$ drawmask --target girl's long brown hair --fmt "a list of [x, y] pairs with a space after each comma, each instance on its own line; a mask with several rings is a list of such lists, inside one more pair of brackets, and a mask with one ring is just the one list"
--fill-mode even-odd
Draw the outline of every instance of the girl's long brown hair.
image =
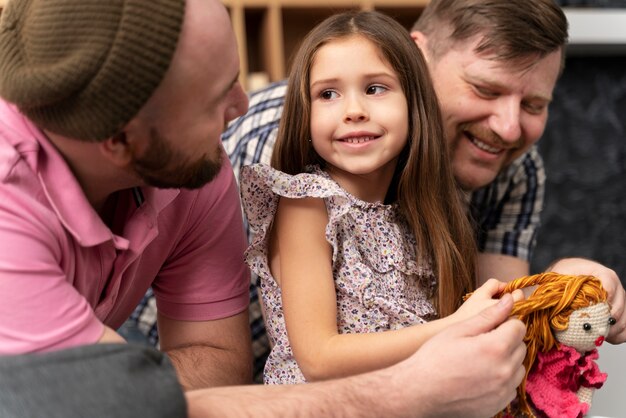
[[353, 36], [362, 36], [377, 46], [384, 57], [396, 72], [407, 100], [409, 112], [409, 131], [407, 144], [399, 156], [394, 176], [386, 197], [386, 203], [397, 202], [414, 233], [416, 239], [418, 260], [427, 260], [431, 262], [439, 283], [435, 303], [440, 316], [447, 316], [457, 309], [465, 293], [475, 288], [476, 250], [474, 235], [461, 199], [461, 193], [453, 177], [447, 143], [444, 137], [441, 116], [436, 95], [422, 54], [405, 29], [393, 19], [378, 12], [363, 12], [353, 11], [332, 16], [313, 29], [304, 40], [294, 60], [290, 74], [284, 110], [272, 158], [272, 167], [290, 174], [302, 173], [307, 165], [317, 164], [324, 168], [325, 164], [309, 143], [311, 107], [310, 88], [310, 69], [316, 53], [320, 48], [331, 41]]
[[528, 416], [533, 416], [526, 397], [526, 380], [539, 352], [546, 352], [559, 345], [552, 330], [559, 331], [567, 329], [570, 317], [573, 311], [607, 300], [607, 294], [597, 277], [586, 275], [571, 276], [552, 272], [518, 278], [508, 283], [502, 293], [508, 293], [531, 286], [538, 286], [530, 297], [515, 304], [510, 316], [517, 317], [526, 325], [527, 329], [524, 341], [528, 347], [524, 362], [526, 373], [521, 383], [517, 390], [520, 411]]

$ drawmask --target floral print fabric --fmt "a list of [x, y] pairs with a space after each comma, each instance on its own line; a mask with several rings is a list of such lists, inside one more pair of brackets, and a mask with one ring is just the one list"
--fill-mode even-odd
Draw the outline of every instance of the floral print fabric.
[[271, 227], [280, 197], [295, 198], [313, 197], [325, 200], [329, 220], [324, 233], [333, 250], [332, 261], [338, 309], [337, 325], [339, 333], [366, 333], [397, 329], [433, 319], [437, 315], [430, 300], [436, 285], [430, 265], [417, 263], [416, 242], [397, 206], [366, 202], [358, 199], [344, 190], [317, 166], [310, 166], [306, 173], [291, 176], [260, 163], [242, 168], [240, 184], [244, 208], [252, 234], [252, 242], [246, 253], [246, 260], [252, 271], [258, 275], [267, 328], [273, 347], [265, 367], [264, 380], [266, 384], [293, 384], [306, 382], [297, 364], [290, 347], [282, 311], [281, 290], [273, 278], [268, 266], [267, 250]]

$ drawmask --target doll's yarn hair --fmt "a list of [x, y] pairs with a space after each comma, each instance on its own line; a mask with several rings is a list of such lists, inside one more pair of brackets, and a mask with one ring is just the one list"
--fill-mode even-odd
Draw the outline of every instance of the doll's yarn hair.
[[518, 278], [508, 283], [502, 292], [498, 296], [531, 286], [537, 286], [534, 292], [524, 300], [515, 303], [511, 316], [519, 318], [526, 325], [527, 329], [524, 339], [527, 349], [524, 365], [526, 370], [525, 376], [517, 389], [520, 413], [529, 416], [534, 416], [528, 404], [525, 391], [526, 379], [536, 359], [539, 352], [546, 352], [559, 345], [552, 330], [559, 331], [567, 329], [570, 317], [573, 311], [606, 301], [607, 295], [600, 282], [596, 277], [588, 275], [565, 275], [551, 272]]

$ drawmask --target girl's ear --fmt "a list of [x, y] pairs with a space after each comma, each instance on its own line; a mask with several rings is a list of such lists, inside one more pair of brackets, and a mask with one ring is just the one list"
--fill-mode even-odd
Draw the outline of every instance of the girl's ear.
[[115, 165], [119, 167], [127, 167], [132, 161], [132, 151], [127, 140], [126, 132], [122, 131], [114, 136], [107, 139], [99, 143], [99, 147], [102, 154]]

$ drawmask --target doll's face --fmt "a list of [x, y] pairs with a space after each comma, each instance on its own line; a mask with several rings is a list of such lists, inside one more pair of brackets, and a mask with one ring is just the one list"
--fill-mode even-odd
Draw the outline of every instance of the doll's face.
[[574, 348], [581, 353], [588, 352], [601, 345], [609, 332], [609, 327], [610, 309], [608, 303], [604, 302], [576, 310], [571, 315], [569, 321], [568, 328], [562, 331], [555, 331], [555, 338], [561, 343]]

